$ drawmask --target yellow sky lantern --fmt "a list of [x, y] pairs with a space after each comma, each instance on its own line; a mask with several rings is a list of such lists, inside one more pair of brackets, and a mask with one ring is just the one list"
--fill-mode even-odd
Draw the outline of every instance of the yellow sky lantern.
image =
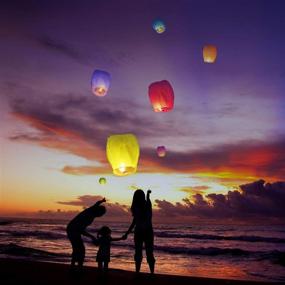
[[217, 50], [216, 46], [212, 45], [205, 45], [203, 48], [203, 58], [205, 63], [214, 63], [217, 57]]
[[140, 151], [139, 144], [137, 139], [135, 135], [131, 134], [118, 134], [109, 136], [107, 140], [106, 151], [107, 158], [113, 170], [113, 173], [118, 176], [124, 176], [135, 173], [137, 169], [137, 167]]

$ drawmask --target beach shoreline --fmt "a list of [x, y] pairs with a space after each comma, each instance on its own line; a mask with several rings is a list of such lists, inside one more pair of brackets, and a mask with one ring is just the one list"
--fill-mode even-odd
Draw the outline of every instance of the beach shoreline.
[[10, 259], [0, 259], [0, 281], [2, 285], [11, 284], [37, 284], [41, 285], [54, 284], [59, 284], [63, 285], [68, 284], [121, 284], [128, 285], [135, 284], [148, 285], [152, 284], [161, 285], [176, 285], [193, 284], [202, 285], [213, 284], [211, 285], [226, 284], [239, 285], [250, 284], [255, 285], [276, 284], [276, 282], [267, 282], [253, 281], [239, 280], [219, 279], [199, 277], [195, 277], [161, 274], [156, 274], [153, 276], [147, 273], [141, 273], [138, 277], [134, 272], [117, 269], [110, 269], [106, 278], [101, 277], [96, 267], [85, 266], [83, 274], [77, 275], [71, 274], [69, 265], [64, 264], [44, 262]]

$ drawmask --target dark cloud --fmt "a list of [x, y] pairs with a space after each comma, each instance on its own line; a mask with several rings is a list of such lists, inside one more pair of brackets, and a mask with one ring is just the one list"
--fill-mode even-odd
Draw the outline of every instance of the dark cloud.
[[[124, 107], [130, 105], [124, 99], [110, 104], [109, 100], [102, 101], [98, 105], [98, 99], [93, 96], [86, 96], [70, 94], [61, 94], [42, 97], [40, 99], [36, 94], [32, 94], [29, 98], [18, 94], [7, 97], [13, 113], [32, 117], [37, 120], [50, 127], [66, 129], [68, 131], [74, 131], [81, 134], [85, 139], [94, 141], [106, 139], [106, 133], [118, 132], [119, 126], [124, 126], [125, 131], [133, 131], [136, 129], [138, 133], [144, 134], [149, 133], [144, 127], [145, 123], [150, 125], [151, 121], [141, 117], [131, 112], [124, 112]], [[28, 92], [25, 88], [24, 91]]]
[[[162, 159], [158, 158], [155, 153], [155, 147], [151, 148], [148, 147], [149, 142], [156, 138], [161, 141], [161, 133], [165, 141], [169, 136], [173, 139], [179, 136], [185, 138], [189, 137], [191, 133], [179, 128], [171, 128], [168, 121], [153, 121], [151, 117], [138, 111], [141, 106], [131, 101], [106, 97], [103, 101], [96, 97], [71, 94], [43, 94], [39, 97], [35, 90], [15, 84], [10, 84], [9, 89], [13, 91], [7, 96], [12, 113], [20, 120], [31, 126], [38, 132], [34, 134], [21, 131], [12, 135], [10, 139], [19, 141], [37, 143], [44, 146], [75, 154], [91, 160], [95, 159], [106, 165], [105, 149], [106, 139], [110, 134], [131, 132], [138, 136], [141, 145], [140, 172], [175, 172], [182, 173], [215, 172], [237, 173], [246, 177], [263, 177], [268, 180], [285, 178], [285, 137], [266, 143], [258, 141], [245, 141], [234, 144], [224, 144], [200, 150], [187, 151], [187, 148], [180, 152], [172, 150], [168, 151], [166, 157]], [[83, 174], [87, 167], [80, 166], [77, 173]], [[87, 152], [83, 151], [83, 145], [88, 145]], [[30, 96], [22, 96], [28, 92]], [[67, 168], [77, 167], [68, 165]]]
[[85, 207], [89, 207], [95, 203], [99, 200], [103, 199], [103, 197], [102, 196], [86, 195], [82, 195], [84, 196], [79, 196], [76, 200], [68, 201], [59, 201], [56, 203], [64, 205], [78, 206]]
[[[112, 203], [107, 201], [105, 205], [107, 210], [105, 217], [105, 218], [110, 219], [115, 219], [119, 217], [119, 218], [124, 219], [129, 217], [130, 216], [129, 211], [129, 207], [126, 207], [128, 206], [117, 203]], [[103, 197], [102, 196], [90, 195], [82, 195], [84, 196], [79, 196], [77, 199], [69, 201], [59, 201], [56, 203], [63, 205], [67, 205], [80, 207], [84, 208], [89, 207], [95, 203], [99, 200], [103, 199]]]
[[[86, 96], [70, 94], [63, 94], [38, 96], [37, 92], [26, 87], [15, 84], [10, 84], [9, 89], [17, 89], [17, 93], [10, 92], [7, 98], [13, 115], [17, 116], [18, 119], [32, 126], [37, 130], [41, 132], [43, 140], [52, 135], [53, 137], [61, 135], [56, 130], [71, 132], [80, 136], [84, 140], [95, 145], [103, 150], [105, 147], [106, 139], [110, 134], [131, 132], [136, 134], [140, 138], [148, 138], [157, 137], [160, 132], [167, 132], [169, 126], [159, 124], [159, 122], [155, 123], [149, 118], [139, 112], [140, 106], [135, 103], [122, 99], [118, 100], [110, 99], [102, 100], [98, 103], [101, 98], [96, 98], [93, 96]], [[34, 135], [23, 133], [18, 133], [11, 136], [12, 140], [27, 140], [35, 141]], [[28, 97], [21, 95], [24, 93], [29, 93]]]
[[223, 222], [228, 220], [248, 222], [246, 221], [253, 221], [266, 222], [272, 220], [281, 222], [284, 221], [285, 215], [285, 210], [284, 206], [285, 198], [285, 182], [277, 182], [265, 184], [265, 180], [260, 180], [255, 182], [243, 185], [241, 185], [239, 190], [230, 191], [226, 194], [222, 194], [212, 193], [205, 196], [196, 193], [191, 199], [184, 199], [183, 203], [179, 203], [173, 204], [164, 200], [157, 200], [155, 201], [158, 207], [158, 213], [163, 216], [174, 217], [179, 217], [182, 219], [190, 218], [213, 219]]
[[87, 63], [87, 58], [77, 50], [73, 47], [64, 42], [57, 41], [49, 37], [45, 36], [46, 37], [40, 37], [35, 40], [39, 43], [39, 44], [45, 48], [65, 55], [71, 58], [81, 62], [83, 63]]
[[[223, 194], [212, 193], [207, 195], [203, 195], [198, 193], [175, 204], [165, 200], [155, 200], [153, 212], [154, 222], [163, 222], [166, 218], [169, 222], [198, 221], [209, 221], [219, 223], [231, 222], [252, 223], [280, 223], [284, 222], [285, 214], [285, 209], [284, 205], [285, 199], [285, 182], [281, 182], [267, 183], [263, 180], [259, 180], [252, 183], [241, 185], [238, 190], [233, 191]], [[110, 220], [126, 221], [131, 219], [131, 214], [128, 206], [117, 203], [107, 202], [106, 205], [107, 211], [106, 218]], [[67, 201], [59, 201], [58, 205], [67, 205], [84, 208], [89, 207], [102, 198], [102, 196], [88, 195], [83, 195], [73, 200]], [[79, 212], [77, 211], [59, 211], [41, 211], [36, 214], [47, 217], [55, 217], [62, 218], [67, 217], [69, 218]]]
[[131, 58], [127, 53], [121, 52], [115, 53], [115, 56], [108, 53], [105, 49], [100, 47], [98, 43], [93, 47], [92, 52], [83, 48], [77, 43], [70, 41], [69, 42], [55, 38], [50, 36], [46, 36], [28, 35], [25, 39], [29, 40], [37, 45], [41, 48], [43, 48], [52, 53], [59, 56], [63, 55], [79, 63], [93, 68], [93, 62], [104, 62], [104, 65], [110, 65], [114, 67], [119, 66], [123, 62], [130, 60]]
[[285, 176], [285, 138], [267, 143], [262, 143], [257, 141], [240, 143], [238, 144], [222, 145], [200, 151], [186, 152], [168, 152], [166, 157], [163, 159], [155, 159], [153, 156], [153, 149], [144, 149], [141, 157], [145, 166], [156, 167], [167, 172], [172, 172], [172, 171], [189, 173], [198, 172], [214, 172], [228, 173], [229, 178], [235, 175], [234, 173], [245, 176], [258, 177], [265, 177], [271, 179], [283, 179]]

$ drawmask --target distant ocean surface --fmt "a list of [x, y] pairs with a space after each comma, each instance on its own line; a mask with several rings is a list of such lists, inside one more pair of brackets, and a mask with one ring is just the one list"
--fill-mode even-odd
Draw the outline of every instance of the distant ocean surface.
[[[208, 225], [159, 224], [154, 226], [155, 236], [156, 273], [223, 278], [265, 281], [285, 281], [285, 226], [272, 226]], [[65, 233], [66, 221], [22, 219], [4, 219], [0, 220], [0, 258], [12, 258], [34, 260], [64, 263], [69, 263], [70, 259], [71, 247]], [[134, 271], [133, 253], [133, 238], [131, 234], [127, 241], [114, 242], [111, 251], [112, 255], [110, 267], [130, 270]], [[94, 235], [101, 225], [108, 225], [112, 229], [114, 238], [120, 236], [128, 229], [128, 224], [122, 223], [103, 223], [96, 219], [94, 224], [88, 228]], [[97, 266], [95, 259], [97, 248], [86, 239], [86, 265]], [[148, 271], [147, 265], [144, 258], [142, 271]]]

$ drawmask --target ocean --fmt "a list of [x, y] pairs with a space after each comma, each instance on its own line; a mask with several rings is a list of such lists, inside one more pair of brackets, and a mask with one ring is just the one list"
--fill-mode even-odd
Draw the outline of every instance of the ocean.
[[[264, 226], [224, 225], [154, 224], [155, 238], [156, 273], [219, 278], [239, 279], [263, 281], [285, 281], [285, 225]], [[65, 233], [66, 221], [23, 219], [0, 219], [0, 258], [12, 258], [64, 263], [69, 263], [70, 259], [71, 247]], [[134, 271], [133, 253], [134, 255], [133, 236], [129, 235], [129, 240], [114, 242], [112, 246], [110, 267]], [[112, 230], [112, 237], [120, 237], [127, 229], [130, 224], [122, 223], [108, 223], [97, 220], [89, 227], [89, 231], [94, 234], [103, 225], [108, 225]], [[86, 237], [86, 265], [97, 266], [95, 260], [97, 249]], [[142, 271], [149, 271], [145, 259], [143, 261]]]

